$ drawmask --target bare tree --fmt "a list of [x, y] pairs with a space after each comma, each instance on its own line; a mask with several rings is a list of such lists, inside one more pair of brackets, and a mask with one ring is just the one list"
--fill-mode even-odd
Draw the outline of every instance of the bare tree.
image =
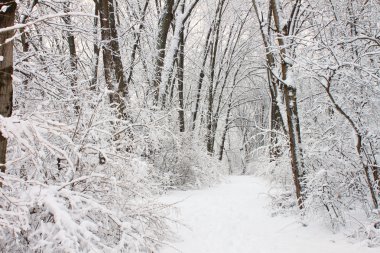
[[[290, 36], [295, 36], [296, 32], [295, 28], [301, 17], [300, 13], [301, 4], [301, 0], [297, 0], [292, 5], [292, 10], [286, 23], [281, 19], [284, 15], [278, 1], [270, 0], [269, 7], [268, 18], [267, 22], [270, 26], [272, 18], [274, 22], [274, 29], [276, 33], [276, 38], [279, 50], [278, 57], [275, 57], [274, 53], [268, 51], [270, 47], [277, 47], [269, 39], [264, 32], [262, 24], [260, 25], [262, 36], [266, 49], [268, 74], [268, 79], [272, 82], [270, 86], [271, 96], [272, 102], [271, 123], [273, 129], [277, 130], [283, 123], [282, 117], [286, 117], [287, 127], [286, 131], [289, 141], [289, 147], [293, 177], [298, 205], [301, 210], [304, 206], [304, 197], [302, 194], [302, 180], [304, 171], [303, 157], [301, 143], [301, 134], [299, 120], [297, 98], [297, 90], [294, 84], [290, 83], [289, 72], [291, 65], [287, 59], [289, 58], [292, 45], [288, 46], [285, 40]], [[285, 112], [281, 113], [278, 106], [279, 101], [283, 102], [285, 106]], [[257, 18], [261, 20], [256, 1], [253, 2]], [[280, 70], [280, 75], [277, 74], [275, 68], [276, 63], [274, 59], [279, 59], [278, 67]], [[272, 148], [272, 156], [276, 156], [277, 150]], [[272, 136], [272, 143], [276, 144], [276, 136]]]
[[154, 90], [154, 100], [156, 105], [158, 104], [159, 100], [160, 87], [165, 56], [166, 52], [165, 53], [166, 48], [167, 38], [171, 23], [173, 19], [173, 14], [174, 0], [165, 0], [165, 2], [162, 12], [161, 10], [161, 15], [158, 27], [158, 32], [156, 44], [156, 49], [155, 68], [153, 84]]

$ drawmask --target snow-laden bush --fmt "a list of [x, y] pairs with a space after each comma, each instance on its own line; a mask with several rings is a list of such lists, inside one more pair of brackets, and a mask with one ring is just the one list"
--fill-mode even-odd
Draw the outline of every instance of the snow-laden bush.
[[226, 172], [225, 166], [218, 160], [214, 157], [207, 156], [207, 151], [203, 149], [196, 143], [192, 139], [191, 135], [186, 135], [184, 134], [178, 138], [178, 140], [174, 142], [167, 141], [162, 143], [162, 147], [156, 158], [155, 167], [156, 165], [162, 178], [161, 181], [165, 188], [197, 188], [218, 182], [220, 178], [220, 176]]
[[[1, 202], [0, 221], [1, 226], [0, 241], [0, 247], [7, 252], [139, 252], [149, 250], [154, 250], [158, 242], [165, 238], [166, 225], [161, 217], [159, 211], [163, 206], [145, 199], [135, 200], [127, 200], [120, 189], [124, 188], [113, 178], [95, 174], [79, 178], [65, 185], [49, 185], [33, 181], [20, 181], [19, 179], [3, 175], [5, 185], [0, 197]], [[77, 185], [90, 188], [79, 191], [70, 185]], [[96, 190], [100, 191], [100, 194], [96, 194]], [[108, 193], [104, 188], [109, 188]]]
[[[100, 95], [94, 107], [81, 115], [74, 124], [63, 123], [65, 117], [60, 110], [52, 111], [48, 114], [34, 114], [24, 117], [1, 118], [1, 132], [9, 141], [7, 171], [1, 175], [2, 188], [0, 188], [0, 248], [8, 252], [153, 252], [165, 238], [168, 231], [165, 219], [165, 206], [155, 202], [153, 193], [157, 192], [149, 174], [154, 168], [144, 157], [132, 152], [134, 138], [127, 129], [132, 127], [129, 121], [117, 118], [102, 99], [106, 96]], [[47, 110], [52, 105], [47, 103], [43, 110]], [[99, 115], [107, 115], [105, 119]]]
[[132, 116], [136, 122], [138, 118], [139, 123], [131, 129], [134, 139], [133, 143], [135, 152], [145, 158], [148, 163], [152, 165], [149, 175], [159, 186], [161, 190], [176, 188], [186, 189], [187, 188], [198, 188], [203, 186], [212, 184], [219, 181], [221, 175], [226, 173], [226, 166], [214, 157], [208, 155], [203, 143], [198, 142], [197, 139], [193, 136], [194, 132], [186, 132], [182, 133], [177, 129], [177, 125], [172, 122], [176, 120], [177, 111], [152, 111], [148, 109], [141, 109]]
[[296, 199], [294, 195], [294, 186], [291, 171], [289, 168], [290, 159], [284, 156], [280, 157], [275, 161], [270, 161], [268, 156], [266, 157], [260, 157], [255, 161], [249, 164], [248, 168], [249, 173], [267, 179], [271, 186], [269, 191], [265, 194], [271, 199], [270, 206], [272, 216], [292, 214], [296, 213], [298, 210]]

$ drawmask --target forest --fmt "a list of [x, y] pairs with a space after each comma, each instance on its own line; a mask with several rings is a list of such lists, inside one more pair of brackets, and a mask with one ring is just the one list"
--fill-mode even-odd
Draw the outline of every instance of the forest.
[[253, 175], [264, 178], [272, 185], [270, 210], [275, 215], [295, 215], [305, 221], [319, 219], [333, 232], [351, 226], [357, 238], [372, 247], [380, 246], [380, 79], [380, 2], [376, 0], [34, 0], [0, 0], [0, 252], [160, 252], [160, 248], [169, 241], [172, 233], [168, 211], [171, 207], [157, 199], [173, 190], [201, 189], [219, 184], [226, 175]]

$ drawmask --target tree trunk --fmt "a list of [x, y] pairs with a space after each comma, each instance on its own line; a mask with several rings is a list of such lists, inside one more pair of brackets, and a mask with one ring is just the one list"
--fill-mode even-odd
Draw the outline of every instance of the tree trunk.
[[180, 36], [179, 40], [178, 70], [178, 88], [179, 104], [179, 108], [178, 112], [179, 114], [179, 118], [180, 132], [185, 132], [185, 125], [184, 104], [184, 30], [182, 29], [179, 35]]
[[[12, 113], [13, 103], [13, 88], [12, 84], [13, 66], [13, 39], [10, 41], [6, 41], [14, 35], [14, 31], [12, 30], [6, 32], [0, 33], [0, 115], [3, 117], [10, 117]], [[4, 28], [13, 26], [14, 24], [17, 5], [15, 1], [7, 0], [0, 0], [0, 28]], [[0, 170], [3, 174], [6, 169], [6, 164], [7, 140], [0, 132]], [[0, 182], [0, 186], [2, 186], [2, 182]]]
[[[21, 28], [20, 30], [21, 36], [21, 40], [23, 54], [29, 52], [30, 47], [29, 34], [29, 33], [25, 31], [25, 28]], [[39, 0], [32, 0], [32, 2], [30, 2], [28, 8], [28, 12], [22, 15], [21, 14], [20, 22], [21, 24], [25, 24], [27, 21], [29, 17], [29, 13], [31, 13], [34, 7], [37, 5], [38, 1]], [[30, 76], [30, 74], [25, 74], [25, 76], [23, 82], [23, 86], [26, 90], [27, 89]], [[29, 58], [25, 58], [24, 61], [27, 62]]]
[[155, 61], [155, 68], [153, 84], [154, 92], [154, 101], [155, 105], [158, 105], [160, 88], [163, 67], [164, 65], [165, 51], [166, 47], [167, 37], [170, 27], [170, 25], [173, 19], [173, 12], [174, 0], [166, 0], [165, 3], [164, 9], [162, 10], [162, 14], [160, 18], [159, 29], [156, 45], [156, 50], [157, 55]]
[[116, 25], [116, 21], [115, 8], [113, 2], [115, 0], [109, 0], [109, 17], [110, 31], [111, 39], [110, 44], [112, 51], [112, 57], [114, 65], [114, 70], [115, 76], [118, 84], [117, 91], [117, 95], [114, 97], [118, 105], [118, 109], [120, 116], [124, 115], [125, 104], [128, 93], [128, 88], [125, 80], [123, 64], [121, 58], [121, 54], [118, 35]]
[[[369, 163], [364, 161], [363, 150], [364, 150], [363, 143], [363, 137], [359, 129], [355, 123], [352, 119], [336, 102], [333, 96], [330, 91], [331, 82], [333, 75], [328, 78], [327, 87], [324, 88], [331, 102], [334, 106], [337, 111], [346, 119], [353, 129], [355, 133], [356, 137], [356, 146], [355, 148], [361, 162], [365, 177], [370, 193], [373, 205], [375, 209], [378, 209], [379, 205], [376, 195], [376, 189], [379, 184], [378, 180], [376, 186], [376, 177], [379, 181], [378, 177], [377, 168], [372, 165], [370, 166], [367, 164]], [[372, 182], [369, 169], [371, 169], [374, 177], [374, 182]]]
[[229, 99], [228, 107], [227, 112], [227, 113], [225, 121], [225, 125], [222, 137], [221, 142], [219, 153], [219, 160], [221, 161], [223, 160], [223, 156], [227, 134], [229, 128], [230, 120], [230, 115], [232, 107], [232, 94]]
[[269, 154], [271, 163], [281, 156], [282, 152], [281, 148], [279, 145], [279, 141], [278, 134], [282, 131], [286, 133], [284, 124], [276, 97], [275, 93], [273, 89], [273, 84], [271, 84], [269, 88], [270, 92], [271, 105], [270, 112], [270, 147]]
[[109, 99], [112, 104], [114, 101], [114, 96], [112, 93], [114, 89], [112, 82], [112, 74], [111, 70], [112, 66], [112, 54], [110, 42], [111, 41], [111, 37], [109, 17], [109, 7], [108, 0], [99, 0], [99, 11], [101, 30], [101, 37], [102, 39], [101, 46], [103, 54], [103, 64], [105, 80], [107, 87], [110, 92]]
[[193, 10], [199, 1], [200, 0], [195, 0], [190, 4], [185, 13], [185, 0], [177, 1], [176, 10], [177, 8], [175, 20], [173, 27], [174, 32], [169, 49], [167, 57], [165, 59], [164, 68], [162, 74], [162, 81], [164, 89], [162, 96], [162, 108], [166, 107], [166, 101], [170, 91], [170, 87], [172, 83], [173, 76], [175, 63], [179, 61], [177, 58], [179, 53], [181, 42], [180, 44], [181, 36], [183, 37], [185, 27], [184, 27], [187, 20], [191, 14]]
[[[99, 63], [100, 49], [98, 43], [98, 18], [95, 17], [94, 20], [94, 39], [95, 41], [93, 45], [94, 61], [93, 72], [93, 76], [90, 85], [90, 89], [92, 90], [96, 90], [96, 84], [98, 80], [98, 71]], [[95, 16], [99, 16], [99, 3], [95, 3]]]
[[[285, 100], [285, 106], [287, 121], [287, 127], [289, 142], [291, 164], [298, 205], [300, 209], [304, 209], [304, 197], [302, 194], [302, 185], [301, 183], [303, 175], [303, 157], [301, 145], [301, 137], [299, 119], [297, 105], [297, 97], [296, 88], [286, 83], [285, 82], [288, 76], [288, 64], [285, 60], [286, 56], [286, 48], [284, 38], [289, 35], [287, 29], [283, 30], [281, 26], [280, 16], [279, 12], [280, 8], [277, 4], [277, 0], [271, 0], [271, 8], [273, 12], [273, 17], [277, 34], [277, 40], [280, 48], [281, 68], [281, 81], [278, 77], [278, 84]], [[298, 17], [292, 16], [289, 22], [293, 22]], [[298, 6], [298, 0], [294, 5], [293, 9]]]
[[201, 92], [203, 84], [203, 82], [205, 74], [205, 68], [207, 60], [209, 54], [210, 46], [210, 37], [213, 30], [213, 25], [211, 25], [208, 32], [204, 49], [204, 55], [202, 63], [201, 70], [199, 75], [197, 91], [196, 100], [195, 109], [193, 113], [193, 117], [192, 119], [193, 123], [192, 126], [192, 130], [195, 130], [197, 116], [199, 109], [200, 100], [201, 96]]
[[[76, 114], [79, 114], [80, 108], [78, 104], [78, 100], [77, 91], [78, 87], [77, 86], [77, 70], [78, 60], [76, 50], [75, 38], [72, 31], [72, 24], [71, 17], [66, 15], [63, 19], [63, 20], [67, 26], [67, 40], [69, 48], [70, 60], [70, 81], [71, 87], [74, 97], [74, 110]], [[67, 1], [64, 4], [64, 12], [66, 13], [70, 12], [70, 3], [71, 2]]]
[[206, 136], [207, 144], [207, 150], [210, 155], [214, 155], [214, 133], [213, 129], [215, 129], [215, 119], [213, 118], [214, 86], [215, 70], [216, 60], [218, 49], [219, 38], [221, 21], [223, 10], [224, 0], [221, 0], [219, 3], [220, 6], [218, 16], [215, 25], [214, 33], [215, 33], [211, 47], [210, 70], [210, 80], [208, 92], [208, 108], [206, 116], [207, 124], [207, 132]]
[[283, 93], [284, 92], [286, 112], [287, 117], [288, 129], [289, 144], [291, 159], [291, 163], [296, 194], [298, 205], [301, 210], [304, 207], [303, 204], [304, 199], [302, 193], [302, 187], [301, 182], [303, 175], [302, 169], [304, 168], [303, 163], [302, 150], [300, 146], [301, 144], [300, 129], [298, 116], [296, 94], [296, 88], [286, 86], [285, 84]]
[[[284, 132], [287, 136], [287, 132], [285, 126], [284, 121], [281, 114], [279, 105], [277, 99], [278, 91], [277, 84], [277, 80], [274, 76], [272, 72], [275, 67], [274, 57], [273, 53], [270, 49], [270, 43], [269, 38], [271, 35], [272, 28], [271, 30], [272, 8], [272, 4], [269, 4], [269, 7], [267, 21], [261, 20], [258, 8], [255, 0], [252, 0], [255, 13], [257, 18], [259, 22], [259, 26], [262, 38], [265, 48], [266, 52], [267, 74], [269, 92], [271, 101], [270, 114], [270, 140], [269, 153], [270, 161], [274, 161], [282, 155], [282, 150], [279, 144], [279, 140], [278, 136], [280, 132]], [[263, 26], [267, 26], [267, 31], [266, 33]]]
[[141, 16], [140, 24], [138, 29], [139, 30], [134, 32], [135, 40], [134, 44], [133, 45], [131, 56], [131, 62], [129, 70], [129, 72], [127, 80], [127, 87], [131, 83], [133, 75], [134, 68], [137, 50], [139, 48], [140, 40], [140, 34], [142, 30], [144, 27], [145, 14], [147, 10], [149, 2], [149, 0], [146, 0]]

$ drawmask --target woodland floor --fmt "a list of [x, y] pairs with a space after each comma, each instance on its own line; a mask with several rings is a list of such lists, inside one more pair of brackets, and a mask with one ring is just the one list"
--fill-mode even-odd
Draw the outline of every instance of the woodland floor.
[[295, 217], [271, 216], [269, 204], [270, 199], [267, 194], [270, 186], [262, 179], [251, 176], [232, 176], [227, 178], [225, 182], [215, 187], [200, 190], [188, 191], [174, 191], [163, 197], [161, 202], [168, 203], [174, 203], [178, 210], [171, 213], [171, 218], [179, 220], [182, 225], [173, 225], [173, 229], [178, 237], [174, 243], [163, 248], [160, 253], [282, 253], [362, 253], [379, 252], [379, 248], [369, 248], [362, 244], [356, 242], [352, 242], [342, 233], [333, 234], [326, 225], [316, 223], [305, 226]]

